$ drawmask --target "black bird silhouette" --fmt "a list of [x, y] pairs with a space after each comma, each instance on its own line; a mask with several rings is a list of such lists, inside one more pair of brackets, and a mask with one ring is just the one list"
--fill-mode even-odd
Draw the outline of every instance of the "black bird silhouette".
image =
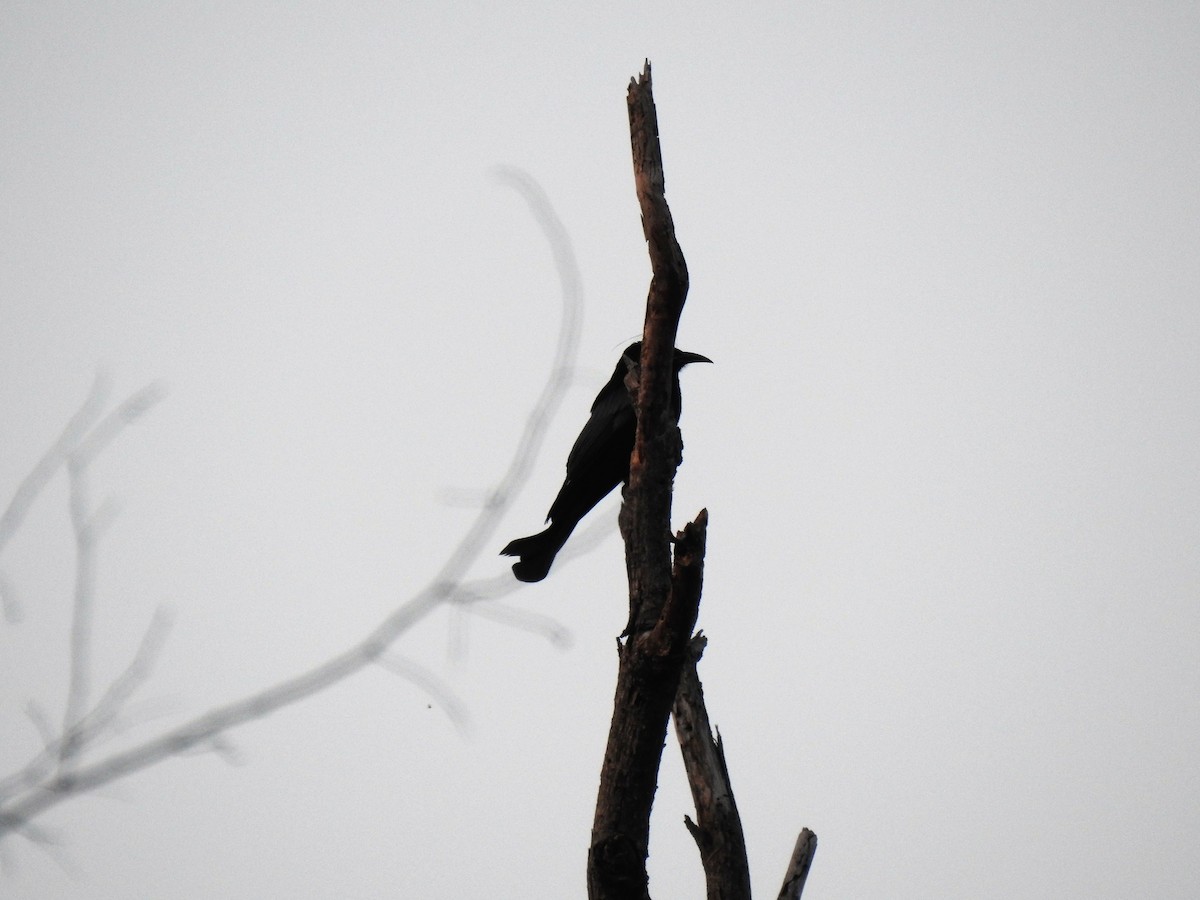
[[[555, 557], [583, 516], [620, 484], [627, 481], [636, 432], [636, 414], [625, 381], [627, 371], [640, 365], [641, 341], [626, 348], [611, 377], [595, 398], [590, 415], [568, 455], [565, 480], [547, 515], [548, 528], [537, 534], [514, 540], [504, 547], [500, 555], [521, 557], [512, 567], [517, 578], [524, 582], [537, 582], [546, 577]], [[677, 422], [681, 409], [680, 369], [691, 363], [713, 361], [702, 355], [676, 349], [674, 353], [671, 413]]]

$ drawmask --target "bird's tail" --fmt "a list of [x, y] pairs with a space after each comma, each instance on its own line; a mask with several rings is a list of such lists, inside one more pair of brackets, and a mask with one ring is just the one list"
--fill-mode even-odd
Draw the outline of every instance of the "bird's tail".
[[570, 529], [557, 528], [553, 524], [538, 534], [513, 540], [503, 548], [500, 555], [521, 557], [512, 567], [515, 576], [522, 582], [538, 582], [545, 578], [557, 554], [564, 544], [570, 533]]

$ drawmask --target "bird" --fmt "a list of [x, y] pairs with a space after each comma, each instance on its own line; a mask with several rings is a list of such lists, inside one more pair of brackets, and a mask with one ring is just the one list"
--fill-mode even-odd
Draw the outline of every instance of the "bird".
[[[636, 411], [625, 383], [626, 373], [640, 365], [642, 341], [637, 341], [625, 349], [610, 378], [597, 395], [591, 407], [590, 417], [579, 434], [567, 458], [565, 480], [547, 514], [548, 527], [537, 534], [513, 540], [503, 548], [500, 555], [520, 558], [511, 568], [521, 582], [538, 582], [545, 578], [556, 556], [582, 518], [618, 485], [627, 481], [636, 432]], [[712, 363], [711, 359], [700, 354], [674, 349], [671, 415], [677, 422], [681, 409], [680, 370], [691, 363]]]

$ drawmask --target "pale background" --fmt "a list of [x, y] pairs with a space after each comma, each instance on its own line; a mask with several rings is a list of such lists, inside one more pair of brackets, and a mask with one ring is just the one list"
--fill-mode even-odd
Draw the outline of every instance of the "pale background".
[[[0, 9], [0, 486], [5, 501], [104, 370], [117, 398], [160, 378], [170, 393], [96, 465], [92, 489], [121, 507], [100, 548], [97, 668], [108, 678], [126, 662], [156, 604], [169, 603], [177, 620], [142, 708], [144, 734], [313, 664], [358, 637], [429, 578], [473, 514], [461, 504], [494, 484], [548, 370], [557, 319], [557, 279], [546, 244], [519, 197], [488, 174], [501, 163], [523, 167], [545, 187], [576, 245], [587, 303], [577, 384], [496, 544], [535, 529], [559, 484], [565, 452], [622, 346], [639, 332], [648, 274], [629, 162], [625, 85], [652, 58], [670, 201], [693, 280], [679, 344], [717, 360], [684, 373], [686, 460], [677, 484], [675, 521], [711, 510], [703, 627], [712, 640], [701, 673], [727, 748], [759, 897], [773, 896], [798, 829], [809, 825], [821, 839], [806, 897], [1194, 898], [1200, 890], [1200, 452], [1200, 8], [1191, 3], [764, 3], [738, 10], [729, 4], [405, 2], [199, 4], [6, 2]], [[615, 539], [508, 600], [569, 629], [570, 646], [472, 616], [437, 614], [398, 648], [445, 679], [469, 717], [457, 727], [430, 694], [379, 668], [233, 736], [239, 765], [209, 753], [177, 759], [45, 815], [55, 851], [12, 838], [0, 846], [0, 893], [15, 898], [583, 897], [586, 850], [625, 606], [620, 542]], [[72, 551], [60, 477], [0, 559], [25, 619], [0, 626], [0, 768], [13, 768], [38, 747], [25, 703], [61, 709]], [[673, 741], [666, 750], [652, 838], [651, 891], [657, 899], [702, 897], [702, 872], [681, 818], [691, 809]], [[472, 574], [506, 572], [489, 553]]]

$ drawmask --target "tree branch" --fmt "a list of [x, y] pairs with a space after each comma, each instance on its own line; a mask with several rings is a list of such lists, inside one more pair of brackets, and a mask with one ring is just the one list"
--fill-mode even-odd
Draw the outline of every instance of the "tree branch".
[[55, 442], [19, 484], [3, 514], [0, 514], [0, 553], [19, 528], [32, 505], [73, 449], [77, 446], [98, 416], [107, 394], [107, 380], [99, 374], [94, 381], [88, 395]]
[[696, 810], [696, 822], [685, 817], [685, 823], [697, 844], [706, 876], [708, 900], [750, 900], [750, 877], [744, 837], [720, 737], [713, 735], [696, 666], [708, 641], [701, 633], [692, 638], [673, 707], [674, 724]]
[[[31, 821], [52, 806], [195, 748], [220, 747], [222, 736], [231, 729], [306, 698], [376, 662], [401, 635], [443, 603], [455, 599], [468, 569], [488, 544], [513, 495], [525, 483], [551, 418], [565, 396], [580, 328], [582, 296], [576, 261], [565, 231], [539, 187], [525, 174], [507, 169], [500, 176], [527, 200], [553, 251], [561, 279], [563, 312], [552, 373], [528, 420], [508, 468], [484, 504], [472, 526], [425, 589], [397, 608], [358, 643], [320, 664], [257, 693], [213, 709], [136, 746], [89, 764], [81, 762], [82, 748], [73, 752], [73, 765], [29, 781], [31, 773], [43, 773], [38, 761], [46, 751], [13, 775], [0, 782], [9, 792], [0, 792], [0, 832], [31, 833]], [[0, 548], [19, 524], [30, 504], [74, 446], [86, 460], [112, 436], [108, 418], [95, 428], [92, 439], [79, 439], [94, 420], [100, 401], [95, 390], [59, 440], [22, 483], [0, 522]], [[80, 717], [46, 746], [58, 750], [87, 729], [88, 717]], [[139, 414], [136, 395], [113, 415]], [[123, 698], [130, 686], [122, 676], [110, 691]], [[111, 695], [100, 704], [108, 708]]]
[[806, 827], [799, 835], [777, 900], [800, 900], [817, 848], [817, 835]]

